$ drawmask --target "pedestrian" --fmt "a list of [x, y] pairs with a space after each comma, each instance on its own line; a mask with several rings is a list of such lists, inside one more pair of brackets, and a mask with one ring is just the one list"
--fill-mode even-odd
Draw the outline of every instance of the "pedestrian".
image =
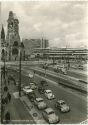
[[5, 100], [6, 99], [2, 98], [1, 103], [3, 106], [5, 104]]
[[8, 91], [7, 96], [10, 103], [11, 97], [11, 95]]
[[10, 112], [8, 110], [5, 115], [5, 118], [6, 124], [9, 124], [10, 120]]
[[10, 82], [8, 78], [8, 86]]
[[8, 87], [6, 85], [4, 88], [5, 93], [6, 92], [8, 91]]
[[8, 104], [8, 97], [5, 97], [4, 102], [5, 100], [5, 104]]

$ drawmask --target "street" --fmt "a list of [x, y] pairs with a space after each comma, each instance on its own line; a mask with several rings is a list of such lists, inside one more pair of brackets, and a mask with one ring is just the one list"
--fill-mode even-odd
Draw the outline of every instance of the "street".
[[[43, 97], [43, 98], [49, 107], [51, 107], [55, 110], [56, 114], [60, 117], [60, 123], [79, 123], [85, 120], [86, 120], [87, 116], [87, 112], [86, 110], [87, 106], [86, 97], [83, 97], [82, 99], [81, 95], [77, 95], [73, 93], [75, 92], [72, 92], [72, 91], [60, 86], [55, 82], [54, 83], [51, 79], [50, 81], [48, 78], [46, 79], [48, 82], [48, 89], [51, 89], [52, 90], [54, 95], [55, 95], [56, 99], [50, 101], [46, 99], [47, 98], [43, 95], [41, 95], [37, 92], [36, 91], [37, 95], [37, 96], [41, 97], [39, 96]], [[61, 99], [65, 100], [70, 107], [71, 111], [67, 113], [61, 113], [59, 110], [55, 109], [55, 102], [57, 99]], [[24, 69], [24, 73], [22, 75], [22, 84], [28, 85], [29, 81], [28, 75], [29, 69], [25, 68]], [[36, 74], [35, 77], [34, 81], [38, 84], [42, 78], [45, 79], [45, 78], [40, 76]], [[15, 75], [16, 79], [18, 79], [18, 76], [16, 72]], [[37, 111], [40, 112], [41, 115], [41, 111]]]

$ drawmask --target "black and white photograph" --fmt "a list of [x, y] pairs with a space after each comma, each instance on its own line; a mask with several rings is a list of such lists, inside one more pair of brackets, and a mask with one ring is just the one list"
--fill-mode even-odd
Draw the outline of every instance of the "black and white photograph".
[[7, 1], [0, 1], [0, 60], [0, 73], [1, 77], [0, 92], [1, 97], [0, 100], [1, 107], [0, 112], [1, 124], [87, 124], [88, 120], [87, 104], [88, 78], [88, 71], [87, 67], [88, 63], [88, 1], [76, 0], [71, 1], [65, 0], [44, 0], [16, 1]]

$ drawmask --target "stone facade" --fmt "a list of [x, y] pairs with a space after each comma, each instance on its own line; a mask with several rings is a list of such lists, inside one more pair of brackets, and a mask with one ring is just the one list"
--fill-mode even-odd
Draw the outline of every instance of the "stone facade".
[[1, 48], [0, 46], [1, 50], [1, 60], [4, 61], [4, 59], [7, 60], [7, 46], [5, 38], [5, 33], [3, 25], [2, 24], [1, 35], [0, 33], [1, 37]]
[[7, 22], [7, 34], [6, 38], [7, 46], [7, 56], [8, 60], [11, 60], [9, 61], [14, 60], [19, 60], [19, 48], [20, 50], [20, 47], [22, 52], [22, 57], [25, 57], [24, 53], [25, 55], [25, 49], [24, 48], [21, 48], [21, 43], [20, 37], [19, 34], [19, 21], [16, 16], [11, 10], [9, 13], [9, 16]]

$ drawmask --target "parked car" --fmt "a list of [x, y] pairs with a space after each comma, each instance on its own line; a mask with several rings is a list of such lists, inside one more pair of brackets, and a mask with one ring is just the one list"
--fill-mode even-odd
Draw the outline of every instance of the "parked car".
[[58, 116], [57, 116], [52, 108], [46, 108], [42, 114], [44, 118], [48, 123], [53, 124], [58, 123], [60, 120]]
[[39, 109], [45, 109], [47, 106], [43, 99], [44, 98], [35, 98], [34, 103], [37, 107]]
[[42, 87], [38, 87], [38, 91], [40, 94], [44, 94], [45, 89]]
[[26, 94], [27, 94], [33, 91], [30, 87], [31, 86], [26, 86], [23, 88], [23, 92]]
[[34, 90], [35, 89], [37, 88], [36, 84], [31, 82], [32, 83], [29, 83], [30, 88]]
[[49, 99], [50, 100], [55, 98], [55, 97], [52, 92], [51, 90], [45, 90], [44, 93], [48, 100]]
[[70, 111], [70, 109], [68, 105], [66, 104], [64, 100], [58, 100], [55, 105], [55, 107], [61, 111], [62, 112], [66, 112]]
[[47, 81], [43, 80], [40, 82], [40, 85], [44, 87], [48, 86]]
[[36, 95], [33, 90], [31, 91], [27, 94], [30, 101], [33, 102], [34, 102], [35, 98], [36, 100]]

